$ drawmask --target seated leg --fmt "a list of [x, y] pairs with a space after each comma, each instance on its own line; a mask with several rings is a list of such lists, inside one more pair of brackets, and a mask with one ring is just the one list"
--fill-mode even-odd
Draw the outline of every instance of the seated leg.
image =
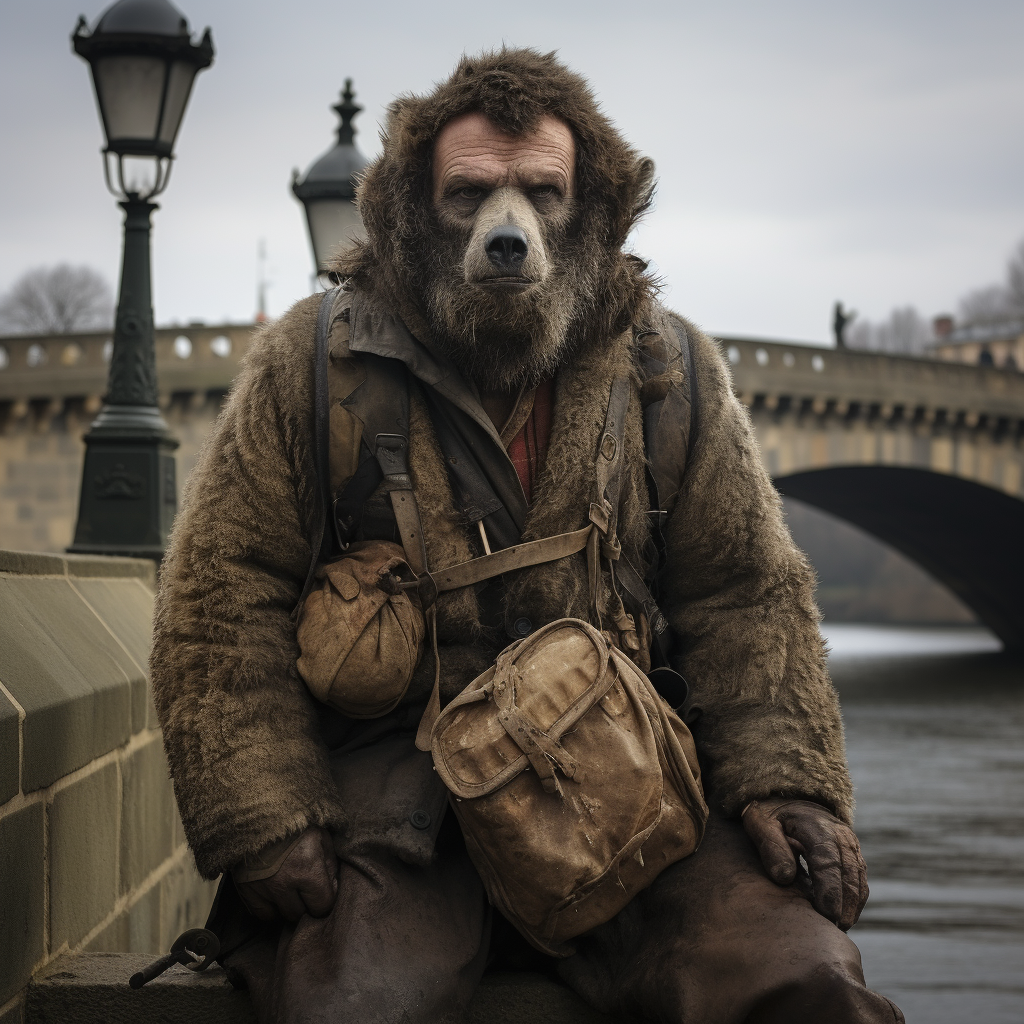
[[225, 964], [245, 978], [261, 1024], [437, 1024], [458, 1020], [475, 990], [486, 963], [490, 920], [482, 885], [464, 851], [448, 850], [427, 867], [405, 864], [391, 854], [348, 854], [340, 861], [338, 900], [330, 916], [320, 919], [304, 916], [295, 927], [264, 930], [261, 936], [225, 959]]
[[865, 986], [858, 949], [846, 935], [816, 912], [796, 886], [779, 887], [766, 876], [755, 851], [739, 823], [712, 816], [703, 844], [693, 856], [670, 867], [614, 919], [580, 941], [577, 954], [560, 964], [561, 976], [597, 1009], [629, 1016], [640, 1016], [667, 1024], [819, 1024], [893, 1024], [904, 1019], [892, 1003]]

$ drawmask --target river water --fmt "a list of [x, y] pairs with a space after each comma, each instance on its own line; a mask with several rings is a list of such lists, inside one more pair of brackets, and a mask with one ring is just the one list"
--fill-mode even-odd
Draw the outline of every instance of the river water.
[[868, 863], [871, 897], [861, 921], [851, 934], [861, 948], [868, 984], [897, 1001], [912, 1024], [1024, 1024], [1024, 665], [1002, 656], [999, 643], [983, 628], [921, 629], [828, 624], [822, 627], [831, 647], [830, 668], [842, 701], [850, 763], [857, 796], [856, 828]]

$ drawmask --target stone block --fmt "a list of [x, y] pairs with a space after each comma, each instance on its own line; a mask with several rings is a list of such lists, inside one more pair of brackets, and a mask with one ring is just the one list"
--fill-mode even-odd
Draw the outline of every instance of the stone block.
[[171, 868], [161, 880], [161, 931], [159, 948], [167, 951], [175, 938], [189, 928], [205, 926], [216, 891], [217, 883], [203, 880], [196, 869], [191, 854], [186, 854], [182, 862]]
[[128, 740], [131, 727], [131, 680], [139, 677], [139, 669], [65, 578], [43, 578], [24, 575], [0, 575], [0, 679], [24, 709], [22, 787], [26, 793], [42, 788]]
[[0, 1024], [24, 1024], [24, 996], [22, 995], [3, 1009], [0, 1009]]
[[129, 932], [128, 948], [130, 952], [155, 956], [168, 951], [169, 947], [161, 947], [161, 923], [160, 919], [162, 894], [159, 884], [155, 884], [128, 908]]
[[71, 579], [72, 585], [85, 599], [123, 645], [144, 674], [148, 675], [148, 667], [151, 644], [155, 596], [154, 592], [137, 579], [110, 578], [106, 579]]
[[137, 733], [148, 727], [150, 691], [146, 676], [131, 680], [131, 730], [133, 734]]
[[122, 911], [83, 948], [83, 952], [97, 953], [116, 952], [144, 953], [154, 958], [166, 950], [160, 948], [160, 912], [161, 892], [158, 884], [153, 886], [139, 897], [136, 902]]
[[[234, 990], [219, 966], [197, 974], [177, 965], [139, 990], [131, 990], [125, 981], [152, 960], [144, 955], [96, 953], [62, 956], [34, 978], [27, 995], [25, 1024], [184, 1024], [255, 1024], [256, 1019], [247, 992]], [[466, 1012], [466, 1024], [611, 1024], [612, 1019], [593, 1010], [564, 985], [537, 973], [485, 975]]]
[[122, 763], [122, 800], [120, 842], [120, 892], [124, 894], [140, 885], [150, 873], [171, 855], [173, 847], [173, 798], [161, 738], [156, 738], [130, 754]]
[[7, 698], [4, 694], [0, 693], [0, 805], [4, 804], [19, 792], [20, 784], [20, 730], [18, 710]]
[[90, 941], [81, 948], [86, 952], [128, 952], [130, 940], [130, 925], [127, 911], [122, 911]]
[[247, 992], [233, 989], [222, 969], [216, 966], [199, 974], [177, 965], [139, 990], [132, 990], [127, 983], [130, 977], [155, 959], [150, 954], [95, 953], [60, 956], [34, 979], [27, 993], [24, 1024], [180, 1024], [257, 1024]]
[[118, 814], [119, 794], [117, 766], [111, 763], [55, 793], [49, 813], [50, 893], [50, 949], [58, 949], [64, 941], [73, 946], [78, 942], [111, 911], [117, 897]]
[[86, 578], [101, 578], [105, 577], [132, 578], [140, 580], [154, 593], [156, 588], [156, 563], [150, 559], [115, 556], [65, 555], [68, 576]]
[[54, 554], [35, 552], [0, 550], [0, 572], [45, 576], [63, 576], [65, 572], [65, 558]]
[[71, 585], [84, 599], [114, 635], [132, 659], [136, 668], [132, 681], [132, 733], [147, 727], [149, 691], [148, 669], [155, 595], [138, 578], [108, 578], [104, 579], [71, 579]]
[[40, 800], [0, 819], [0, 966], [0, 1007], [13, 997], [27, 982], [34, 967], [44, 956], [44, 899], [45, 877], [44, 844], [44, 806]]

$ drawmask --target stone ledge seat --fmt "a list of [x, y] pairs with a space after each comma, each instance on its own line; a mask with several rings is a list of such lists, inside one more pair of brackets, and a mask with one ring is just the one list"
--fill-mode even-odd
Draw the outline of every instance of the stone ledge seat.
[[[152, 955], [124, 953], [84, 953], [59, 956], [34, 977], [29, 986], [24, 1011], [24, 1024], [256, 1024], [256, 1017], [246, 992], [233, 989], [219, 965], [198, 973], [177, 965], [139, 990], [129, 989], [128, 978], [155, 959]], [[611, 1024], [611, 1019], [593, 1010], [564, 985], [536, 973], [494, 973], [485, 976], [466, 1014], [466, 1024]]]

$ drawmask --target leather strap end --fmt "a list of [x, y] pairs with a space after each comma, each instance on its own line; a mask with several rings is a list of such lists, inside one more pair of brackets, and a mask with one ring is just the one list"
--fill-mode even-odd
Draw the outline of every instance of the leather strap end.
[[419, 724], [415, 739], [415, 745], [418, 750], [425, 752], [430, 752], [433, 727], [440, 715], [440, 706], [439, 689], [436, 685]]
[[425, 752], [430, 751], [433, 729], [440, 715], [440, 666], [437, 637], [436, 608], [430, 607], [426, 613], [429, 621], [435, 669], [434, 683], [430, 699], [419, 724], [415, 739], [415, 745], [418, 750]]

